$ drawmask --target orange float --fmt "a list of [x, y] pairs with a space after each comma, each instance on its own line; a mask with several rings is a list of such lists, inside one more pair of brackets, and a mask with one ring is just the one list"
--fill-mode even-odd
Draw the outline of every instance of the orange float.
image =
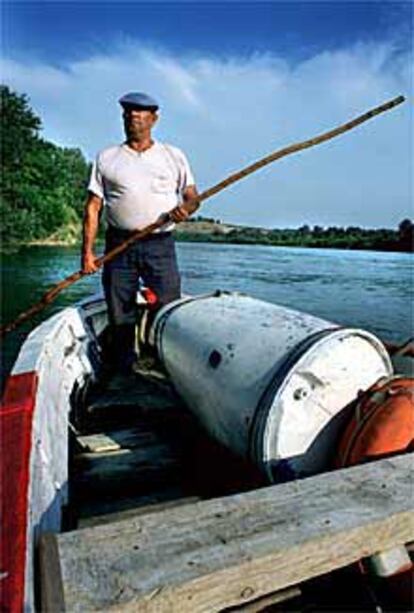
[[[414, 378], [389, 377], [381, 380], [365, 392], [356, 400], [353, 413], [340, 440], [336, 460], [336, 467], [341, 468], [380, 459], [385, 457], [410, 451], [414, 449]], [[371, 573], [386, 581], [386, 593], [393, 604], [408, 605], [408, 611], [413, 601], [414, 567], [405, 546], [401, 545], [387, 551], [381, 552], [359, 563], [362, 573]]]
[[354, 465], [409, 451], [414, 448], [414, 378], [390, 377], [381, 380], [360, 395], [356, 402], [353, 414], [340, 441], [335, 463], [337, 468]]

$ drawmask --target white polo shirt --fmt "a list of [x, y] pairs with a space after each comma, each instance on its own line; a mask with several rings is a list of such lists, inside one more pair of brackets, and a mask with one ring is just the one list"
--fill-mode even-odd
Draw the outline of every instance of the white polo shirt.
[[[126, 144], [106, 148], [99, 153], [93, 166], [88, 189], [104, 200], [108, 223], [118, 229], [133, 230], [145, 227], [158, 219], [161, 214], [169, 211], [179, 203], [183, 191], [186, 187], [196, 184], [188, 162], [182, 151], [178, 148], [155, 141], [151, 147], [143, 152], [136, 152]], [[174, 224], [168, 224], [168, 227], [162, 227], [163, 231], [172, 229]]]

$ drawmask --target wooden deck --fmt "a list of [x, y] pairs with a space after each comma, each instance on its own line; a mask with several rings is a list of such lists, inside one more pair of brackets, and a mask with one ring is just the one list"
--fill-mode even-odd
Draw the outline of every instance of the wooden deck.
[[264, 477], [253, 467], [207, 437], [161, 372], [142, 370], [138, 375], [125, 379], [111, 380], [91, 391], [81, 415], [75, 423], [76, 434], [73, 438], [73, 450], [71, 468], [71, 519], [73, 528], [100, 524], [130, 516], [141, 509], [152, 510], [153, 505], [181, 504], [184, 499], [199, 500], [248, 490], [265, 484]]
[[[210, 612], [226, 610], [250, 612], [268, 610], [320, 611], [306, 606], [291, 609], [275, 604], [282, 601], [297, 602], [302, 588], [313, 584], [311, 579], [346, 567], [362, 558], [398, 545], [414, 541], [413, 454], [398, 457], [280, 485], [266, 487], [263, 478], [256, 469], [206, 437], [162, 373], [142, 371], [137, 377], [117, 382], [113, 380], [92, 390], [83, 409], [83, 417], [75, 423], [76, 436], [72, 440], [70, 532], [42, 536], [40, 552], [42, 610], [76, 612], [104, 610], [159, 612]], [[376, 611], [375, 606], [363, 608], [359, 610]], [[355, 591], [357, 581], [353, 575], [351, 582]]]
[[212, 612], [247, 602], [349, 564], [369, 555], [414, 540], [414, 507], [412, 473], [413, 453], [294, 482], [212, 500], [192, 503], [115, 523], [59, 535], [56, 539], [62, 583], [62, 599], [67, 611], [103, 610], [111, 607], [118, 611]]

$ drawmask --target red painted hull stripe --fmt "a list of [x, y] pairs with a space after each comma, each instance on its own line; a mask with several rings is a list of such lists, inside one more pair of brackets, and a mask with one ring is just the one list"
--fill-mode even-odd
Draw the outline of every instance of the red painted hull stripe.
[[10, 376], [7, 382], [3, 401], [0, 407], [0, 474], [1, 492], [0, 497], [2, 524], [1, 528], [0, 547], [1, 573], [3, 578], [0, 582], [0, 609], [12, 613], [21, 613], [24, 607], [25, 581], [26, 547], [30, 469], [30, 459], [33, 417], [37, 386], [37, 376], [34, 371]]

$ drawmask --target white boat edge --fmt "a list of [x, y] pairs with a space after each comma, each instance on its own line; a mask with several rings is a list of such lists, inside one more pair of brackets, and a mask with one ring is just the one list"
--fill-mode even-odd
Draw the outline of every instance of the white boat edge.
[[[4, 555], [0, 579], [12, 611], [34, 611], [34, 571], [35, 549], [39, 534], [45, 531], [60, 532], [62, 509], [68, 501], [68, 419], [71, 408], [70, 398], [73, 390], [82, 388], [89, 377], [94, 379], [100, 364], [100, 353], [97, 337], [107, 325], [106, 305], [102, 294], [88, 297], [73, 307], [68, 307], [45, 321], [31, 332], [23, 344], [6, 384], [1, 413], [2, 448], [8, 450], [1, 462], [2, 501], [5, 507], [3, 518], [4, 539], [3, 546]], [[55, 376], [58, 367], [60, 375]]]

